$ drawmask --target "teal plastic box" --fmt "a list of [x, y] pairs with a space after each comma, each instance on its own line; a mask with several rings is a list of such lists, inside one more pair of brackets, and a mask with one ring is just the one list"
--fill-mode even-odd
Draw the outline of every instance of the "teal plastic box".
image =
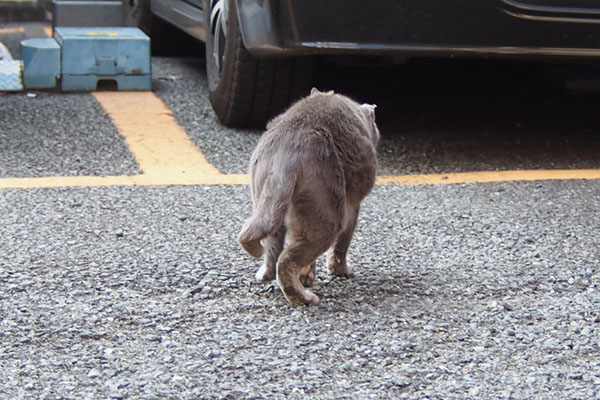
[[55, 40], [61, 45], [62, 73], [61, 87], [63, 91], [95, 91], [99, 81], [112, 81], [116, 82], [118, 90], [151, 90], [152, 82], [151, 72], [150, 43], [149, 37], [137, 28], [115, 27], [55, 27]]

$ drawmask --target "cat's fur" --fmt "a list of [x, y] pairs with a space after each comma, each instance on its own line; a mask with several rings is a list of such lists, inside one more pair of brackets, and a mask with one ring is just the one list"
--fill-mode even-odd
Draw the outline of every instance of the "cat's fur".
[[[264, 263], [255, 275], [258, 281], [269, 281], [276, 277], [279, 285], [288, 301], [294, 305], [306, 305], [318, 302], [318, 297], [304, 287], [313, 284], [315, 277], [315, 260], [328, 249], [328, 270], [334, 275], [349, 275], [353, 272], [346, 262], [346, 254], [355, 228], [361, 200], [370, 192], [375, 182], [377, 162], [376, 154], [379, 132], [375, 122], [375, 105], [357, 103], [347, 97], [331, 92], [323, 93], [313, 89], [310, 95], [291, 106], [288, 110], [271, 121], [253, 153], [250, 162], [251, 189], [254, 207], [252, 215], [242, 228], [238, 239], [243, 248], [253, 257], [265, 256]], [[284, 250], [285, 237], [288, 242]]]

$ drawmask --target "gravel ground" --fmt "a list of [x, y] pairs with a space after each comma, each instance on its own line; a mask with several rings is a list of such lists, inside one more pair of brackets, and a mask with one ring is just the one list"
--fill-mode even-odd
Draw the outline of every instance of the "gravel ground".
[[351, 279], [330, 279], [322, 263], [315, 289], [323, 301], [313, 308], [291, 308], [274, 284], [260, 285], [250, 282], [259, 263], [246, 257], [234, 241], [238, 230], [251, 208], [247, 187], [106, 188], [0, 191], [0, 212], [4, 217], [0, 247], [0, 335], [0, 397], [7, 398], [357, 398], [512, 399], [535, 398], [600, 398], [600, 241], [598, 237], [600, 186], [599, 182], [548, 182], [424, 187], [378, 187], [366, 201], [350, 254], [357, 271]]
[[86, 93], [62, 94], [39, 92], [29, 96], [24, 92], [6, 95], [0, 98], [2, 122], [0, 129], [0, 177], [25, 177], [83, 175], [131, 175], [139, 173], [137, 162], [130, 152], [123, 138], [113, 125], [110, 119], [91, 95]]

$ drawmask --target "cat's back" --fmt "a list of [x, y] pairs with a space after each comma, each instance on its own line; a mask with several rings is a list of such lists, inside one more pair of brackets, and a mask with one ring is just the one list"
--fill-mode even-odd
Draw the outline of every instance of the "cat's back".
[[315, 145], [320, 146], [334, 146], [340, 148], [349, 148], [354, 147], [351, 142], [369, 140], [364, 133], [364, 121], [361, 117], [360, 105], [345, 96], [329, 92], [321, 92], [314, 90], [310, 96], [303, 98], [292, 105], [287, 111], [270, 121], [265, 132], [261, 138], [262, 146], [277, 147], [288, 145], [295, 147]]
[[285, 166], [299, 172], [305, 170], [308, 176], [314, 176], [325, 170], [335, 170], [344, 177], [347, 183], [357, 188], [360, 193], [365, 193], [374, 180], [376, 165], [376, 145], [379, 134], [373, 120], [369, 121], [369, 114], [374, 112], [372, 106], [360, 105], [349, 98], [332, 92], [321, 92], [314, 90], [311, 95], [300, 100], [291, 106], [287, 111], [270, 121], [255, 150], [251, 162], [255, 166], [262, 164], [268, 170], [278, 169]]
[[316, 150], [320, 152], [333, 146], [334, 137], [331, 117], [340, 112], [339, 107], [335, 107], [337, 102], [322, 96], [311, 95], [296, 102], [287, 111], [270, 121], [266, 130], [261, 137], [254, 153], [265, 153], [272, 155], [278, 152], [284, 152], [305, 153]]

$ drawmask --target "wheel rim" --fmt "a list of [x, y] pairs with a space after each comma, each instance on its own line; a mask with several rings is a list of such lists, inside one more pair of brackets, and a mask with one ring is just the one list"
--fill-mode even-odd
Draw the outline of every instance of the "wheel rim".
[[225, 0], [210, 0], [210, 26], [212, 37], [212, 52], [211, 57], [215, 67], [216, 72], [220, 75], [222, 70], [225, 51], [225, 46], [227, 38], [227, 30], [228, 2]]

